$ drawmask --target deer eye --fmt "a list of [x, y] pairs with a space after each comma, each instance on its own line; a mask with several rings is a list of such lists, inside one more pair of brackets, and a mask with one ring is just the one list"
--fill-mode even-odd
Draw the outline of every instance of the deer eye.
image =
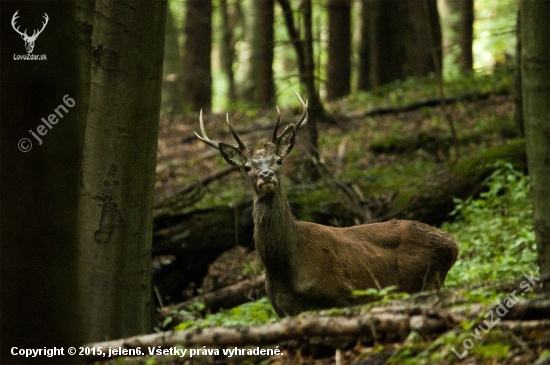
[[252, 168], [250, 167], [252, 166], [246, 165], [245, 164], [244, 168], [246, 172], [250, 172]]
[[276, 162], [279, 166], [280, 165], [282, 164], [282, 158], [278, 158]]

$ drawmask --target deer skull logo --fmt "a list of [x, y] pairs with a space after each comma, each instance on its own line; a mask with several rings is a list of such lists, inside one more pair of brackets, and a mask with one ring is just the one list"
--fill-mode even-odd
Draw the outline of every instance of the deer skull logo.
[[25, 47], [28, 54], [32, 53], [34, 48], [35, 42], [38, 36], [43, 31], [47, 24], [49, 19], [45, 12], [44, 19], [45, 20], [42, 24], [42, 29], [38, 30], [34, 30], [32, 35], [30, 36], [27, 35], [26, 30], [23, 32], [19, 31], [19, 26], [16, 27], [16, 20], [19, 16], [17, 10], [12, 17], [11, 24], [14, 30], [19, 34], [20, 34], [25, 43]]

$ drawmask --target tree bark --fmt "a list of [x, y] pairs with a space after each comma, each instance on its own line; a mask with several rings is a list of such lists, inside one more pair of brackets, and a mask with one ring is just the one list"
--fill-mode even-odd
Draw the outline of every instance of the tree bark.
[[406, 12], [407, 14], [408, 26], [404, 34], [406, 51], [406, 62], [404, 66], [404, 76], [426, 77], [431, 73], [441, 74], [441, 33], [436, 0], [408, 0]]
[[152, 206], [153, 202], [163, 55], [166, 2], [154, 0], [140, 2], [131, 7], [121, 0], [107, 0], [96, 3], [96, 20], [93, 36], [94, 56], [92, 62], [90, 100], [82, 172], [79, 208], [79, 285], [83, 320], [86, 331], [85, 338], [90, 341], [148, 332], [151, 327], [151, 276]]
[[[83, 342], [77, 299], [77, 214], [79, 171], [81, 159], [79, 104], [86, 101], [76, 98], [80, 91], [77, 51], [79, 43], [79, 25], [75, 20], [75, 1], [2, 1], [0, 16], [0, 35], [2, 47], [0, 74], [1, 165], [0, 194], [1, 207], [0, 222], [0, 292], [1, 302], [0, 363], [5, 364], [63, 364], [83, 361], [77, 357], [65, 355], [53, 357], [39, 356], [34, 357], [16, 356], [10, 351], [14, 347], [20, 349], [67, 348]], [[46, 55], [46, 60], [15, 60], [13, 55], [26, 55], [23, 39], [11, 28], [10, 22], [17, 10], [17, 24], [30, 35], [43, 24], [45, 13], [49, 18], [49, 22], [37, 39], [33, 52], [34, 56]], [[46, 123], [51, 114], [55, 118]]]
[[407, 28], [408, 21], [406, 11], [407, 3], [402, 1], [373, 0], [369, 6], [371, 8], [370, 25], [369, 29], [371, 49], [370, 58], [371, 83], [373, 87], [377, 87], [395, 80], [403, 79], [405, 75], [404, 66], [404, 61], [406, 58], [406, 52], [405, 35]]
[[372, 88], [371, 79], [370, 55], [371, 51], [371, 40], [370, 36], [371, 16], [370, 18], [371, 12], [370, 5], [372, 1], [370, 0], [362, 0], [361, 5], [361, 38], [359, 52], [359, 59], [358, 82], [357, 86], [358, 90], [368, 90]]
[[194, 111], [198, 112], [201, 109], [211, 109], [212, 82], [211, 67], [212, 37], [211, 21], [212, 13], [212, 5], [211, 0], [188, 0], [184, 24], [185, 42], [183, 60], [184, 65], [183, 84], [183, 98], [184, 108], [189, 111]]
[[227, 0], [220, 0], [220, 8], [222, 28], [222, 41], [220, 45], [221, 50], [220, 53], [220, 64], [227, 78], [228, 86], [227, 97], [230, 104], [236, 101], [235, 80], [233, 66], [233, 62], [235, 58], [235, 50], [234, 33], [233, 28], [236, 22], [232, 22], [232, 18], [229, 13], [230, 12]]
[[460, 23], [460, 66], [463, 71], [471, 71], [473, 67], [473, 34], [474, 12], [474, 0], [460, 0], [460, 12], [461, 16]]
[[534, 211], [534, 226], [537, 244], [539, 268], [542, 275], [550, 273], [550, 110], [550, 21], [550, 0], [535, 1], [522, 0], [520, 4], [521, 24], [521, 38], [522, 96], [529, 172]]
[[350, 0], [329, 0], [328, 5], [328, 11], [329, 21], [328, 30], [329, 34], [328, 49], [327, 81], [326, 86], [326, 92], [327, 100], [333, 100], [348, 95], [350, 91], [351, 63], [350, 61], [351, 55], [351, 5]]
[[251, 61], [254, 65], [253, 69], [256, 73], [251, 75], [254, 86], [254, 100], [257, 105], [261, 107], [272, 107], [275, 100], [275, 88], [273, 76], [274, 38], [274, 30], [273, 26], [274, 20], [274, 0], [262, 0], [260, 1], [253, 1], [254, 21], [252, 36], [252, 52]]
[[80, 145], [84, 146], [84, 139], [88, 109], [90, 86], [90, 80], [92, 40], [93, 24], [94, 22], [93, 13], [95, 6], [95, 0], [80, 0], [75, 2], [76, 20], [79, 28], [78, 37], [78, 46], [77, 50], [78, 58], [80, 85], [77, 97], [78, 102], [77, 107]]

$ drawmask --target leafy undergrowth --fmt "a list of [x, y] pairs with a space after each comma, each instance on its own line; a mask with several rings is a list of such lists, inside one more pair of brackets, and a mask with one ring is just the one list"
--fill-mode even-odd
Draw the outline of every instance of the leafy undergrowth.
[[486, 179], [484, 184], [489, 190], [482, 192], [478, 198], [470, 197], [464, 200], [455, 199], [456, 207], [452, 214], [458, 218], [453, 222], [443, 224], [442, 229], [452, 234], [459, 240], [460, 252], [457, 262], [448, 274], [446, 281], [446, 286], [454, 286], [468, 284], [473, 284], [485, 281], [513, 279], [525, 273], [536, 273], [538, 269], [536, 263], [536, 246], [533, 225], [533, 217], [532, 206], [529, 195], [529, 178], [515, 169], [510, 163], [502, 162], [496, 162], [493, 174]]

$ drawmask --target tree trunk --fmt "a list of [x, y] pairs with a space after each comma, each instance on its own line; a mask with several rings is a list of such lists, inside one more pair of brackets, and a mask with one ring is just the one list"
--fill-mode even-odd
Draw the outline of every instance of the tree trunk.
[[[76, 238], [79, 171], [81, 158], [79, 115], [79, 73], [77, 54], [80, 27], [75, 20], [75, 3], [71, 1], [2, 1], [0, 15], [2, 52], [0, 73], [1, 166], [0, 265], [1, 328], [0, 341], [0, 363], [5, 364], [51, 364], [74, 363], [83, 360], [67, 354], [67, 348], [82, 343], [81, 326], [77, 300], [77, 251]], [[34, 56], [46, 55], [46, 60], [15, 60], [14, 56], [27, 55], [22, 38], [11, 28], [10, 21], [18, 10], [17, 25], [29, 35], [41, 27], [46, 13], [50, 21], [37, 38], [33, 52]], [[64, 355], [27, 357], [12, 355], [12, 347], [23, 349], [65, 348]]]
[[254, 100], [256, 104], [262, 107], [272, 107], [275, 97], [275, 89], [273, 77], [274, 37], [274, 31], [273, 27], [274, 19], [274, 0], [262, 0], [260, 1], [253, 1], [253, 9], [254, 13], [253, 20], [254, 22], [252, 36], [252, 49], [251, 62], [256, 65], [252, 68], [257, 74], [251, 75], [254, 86]]
[[313, 43], [312, 24], [312, 7], [311, 0], [304, 0], [302, 3], [302, 13], [304, 25], [304, 67], [305, 71], [303, 75], [303, 80], [307, 90], [307, 96], [309, 100], [309, 109], [307, 129], [309, 138], [308, 149], [313, 157], [318, 158], [318, 133], [316, 124], [322, 117], [324, 120], [324, 112], [315, 84], [315, 69]]
[[94, 56], [92, 62], [90, 101], [82, 171], [79, 210], [79, 284], [83, 318], [87, 340], [97, 340], [147, 332], [151, 329], [151, 276], [152, 206], [153, 202], [164, 41], [166, 2], [154, 0], [142, 1], [130, 8], [121, 0], [107, 0], [96, 3], [96, 20], [93, 36]]
[[473, 34], [474, 12], [474, 0], [460, 0], [460, 12], [461, 16], [460, 23], [460, 66], [463, 71], [471, 71], [473, 67]]
[[369, 29], [371, 49], [370, 57], [371, 75], [371, 83], [373, 87], [377, 87], [395, 80], [403, 79], [405, 75], [404, 70], [403, 63], [406, 58], [405, 35], [407, 28], [407, 3], [402, 1], [373, 0], [369, 5], [371, 8], [370, 25]]
[[521, 24], [521, 39], [522, 93], [524, 118], [529, 172], [534, 211], [534, 225], [538, 251], [538, 262], [542, 276], [550, 272], [550, 117], [550, 22], [550, 0], [544, 0], [538, 1], [522, 0], [520, 4]]
[[405, 76], [425, 77], [432, 73], [440, 74], [441, 68], [441, 35], [439, 19], [437, 8], [436, 0], [407, 0], [408, 29], [404, 34], [406, 51]]
[[232, 18], [229, 13], [230, 11], [226, 0], [220, 0], [220, 6], [222, 29], [222, 41], [220, 45], [221, 50], [220, 53], [220, 64], [227, 78], [228, 86], [227, 97], [230, 104], [236, 101], [235, 82], [233, 66], [233, 62], [235, 58], [235, 53], [234, 44], [235, 46], [233, 27], [236, 25], [231, 20]]
[[184, 64], [183, 85], [183, 98], [184, 108], [189, 111], [197, 111], [211, 108], [212, 81], [211, 70], [212, 32], [211, 26], [212, 8], [211, 0], [187, 0], [187, 10], [184, 24], [185, 42], [183, 60]]
[[328, 29], [329, 33], [328, 52], [327, 81], [326, 88], [327, 96], [327, 100], [333, 100], [344, 96], [350, 94], [351, 61], [350, 63], [351, 49], [351, 5], [350, 0], [329, 0], [328, 5], [328, 10], [329, 22]]
[[182, 92], [181, 88], [182, 80], [182, 62], [178, 42], [178, 31], [174, 25], [173, 16], [169, 6], [167, 8], [165, 31], [165, 42], [162, 87], [161, 110], [170, 115], [175, 115], [179, 114], [183, 111]]
[[[278, 0], [283, 10], [289, 36], [294, 47], [297, 55], [301, 83], [306, 87], [309, 106], [308, 120], [306, 126], [308, 133], [308, 139], [306, 143], [308, 157], [315, 159], [319, 159], [318, 148], [318, 139], [317, 122], [326, 120], [326, 114], [315, 86], [312, 25], [312, 15], [311, 1], [307, 0], [303, 1], [301, 6], [304, 23], [304, 39], [302, 40], [297, 29], [294, 24], [293, 14], [288, 0]], [[305, 167], [306, 173], [310, 180], [314, 181], [318, 180], [320, 176], [312, 161], [307, 161]]]
[[371, 0], [362, 0], [361, 5], [361, 38], [359, 52], [359, 59], [358, 82], [357, 86], [358, 90], [368, 90], [372, 88], [370, 73], [371, 74], [370, 60], [371, 46], [370, 32], [371, 21], [371, 7], [370, 9]]
[[79, 144], [83, 147], [88, 109], [90, 85], [91, 55], [91, 40], [93, 29], [93, 13], [95, 6], [95, 0], [80, 0], [75, 2], [76, 17], [76, 21], [79, 27], [78, 38], [78, 48], [77, 48], [79, 72], [79, 91], [77, 95], [78, 104], [76, 105], [78, 117], [77, 116], [80, 139]]
[[459, 67], [463, 71], [471, 71], [473, 63], [472, 47], [473, 37], [473, 27], [474, 15], [473, 0], [438, 0], [437, 4], [440, 14], [442, 33], [443, 52], [445, 57], [451, 57], [451, 63]]

